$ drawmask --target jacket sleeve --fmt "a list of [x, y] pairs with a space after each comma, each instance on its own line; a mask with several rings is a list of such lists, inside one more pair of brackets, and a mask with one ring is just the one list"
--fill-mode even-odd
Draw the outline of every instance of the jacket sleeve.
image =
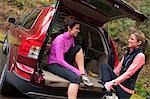
[[129, 67], [126, 72], [121, 75], [115, 79], [112, 81], [114, 81], [114, 85], [117, 85], [129, 78], [138, 70], [145, 64], [145, 55], [142, 53], [138, 53], [140, 54], [137, 54], [131, 65]]
[[119, 75], [120, 71], [121, 71], [122, 65], [124, 58], [123, 56], [121, 60], [119, 63], [114, 69], [115, 70], [113, 70], [116, 75]]
[[54, 47], [56, 51], [56, 56], [58, 64], [59, 64], [70, 70], [74, 72], [78, 75], [80, 75], [80, 71], [78, 69], [71, 65], [67, 63], [64, 59], [64, 42], [62, 38], [58, 40], [56, 40]]

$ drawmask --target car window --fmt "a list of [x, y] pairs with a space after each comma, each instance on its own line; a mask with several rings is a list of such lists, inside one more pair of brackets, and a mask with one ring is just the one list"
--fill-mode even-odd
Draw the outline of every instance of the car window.
[[23, 17], [21, 21], [20, 20], [19, 25], [27, 29], [30, 29], [36, 19], [41, 11], [40, 9], [37, 9], [33, 11], [34, 12], [29, 13]]
[[19, 22], [18, 21], [18, 25], [22, 26], [26, 19], [30, 16], [31, 12], [26, 13], [28, 14], [23, 15], [23, 16]]

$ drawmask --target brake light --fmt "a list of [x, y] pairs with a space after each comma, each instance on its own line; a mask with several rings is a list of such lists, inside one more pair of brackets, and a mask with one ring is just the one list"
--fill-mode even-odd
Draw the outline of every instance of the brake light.
[[43, 40], [44, 37], [43, 36], [39, 38], [41, 39], [35, 39], [37, 40], [33, 39], [27, 39], [23, 40], [23, 41], [18, 51], [18, 54], [32, 58], [37, 59], [40, 51]]

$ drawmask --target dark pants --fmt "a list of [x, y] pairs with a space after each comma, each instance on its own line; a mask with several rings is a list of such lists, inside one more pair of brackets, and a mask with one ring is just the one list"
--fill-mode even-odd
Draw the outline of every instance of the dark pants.
[[[66, 67], [59, 65], [61, 64], [54, 63], [56, 64], [48, 64], [48, 71], [49, 71], [63, 78], [68, 80], [72, 83], [74, 83], [79, 84], [80, 82], [80, 76], [77, 75], [77, 74], [70, 70], [65, 68]], [[82, 48], [81, 47], [80, 45], [76, 45], [75, 47], [71, 47], [67, 53], [65, 55], [65, 61], [71, 65], [73, 66], [73, 65], [75, 61], [75, 56], [77, 52], [80, 52], [78, 51]]]
[[[117, 76], [113, 71], [111, 67], [109, 67], [111, 66], [107, 64], [103, 64], [104, 65], [101, 65], [102, 79], [102, 80], [104, 83], [112, 80], [116, 78]], [[131, 95], [131, 94], [125, 91], [118, 85], [116, 87], [115, 85], [116, 93], [116, 94], [119, 98], [120, 99], [129, 99]]]

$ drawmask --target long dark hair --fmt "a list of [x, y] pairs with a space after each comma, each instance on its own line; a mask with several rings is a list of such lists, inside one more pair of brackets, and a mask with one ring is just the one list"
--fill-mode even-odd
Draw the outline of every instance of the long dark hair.
[[69, 16], [65, 17], [65, 18], [63, 22], [65, 22], [62, 24], [64, 24], [63, 28], [59, 30], [56, 34], [52, 36], [52, 40], [53, 40], [59, 35], [67, 31], [68, 31], [68, 25], [71, 29], [77, 24], [79, 24], [79, 21], [78, 23], [74, 16]]

